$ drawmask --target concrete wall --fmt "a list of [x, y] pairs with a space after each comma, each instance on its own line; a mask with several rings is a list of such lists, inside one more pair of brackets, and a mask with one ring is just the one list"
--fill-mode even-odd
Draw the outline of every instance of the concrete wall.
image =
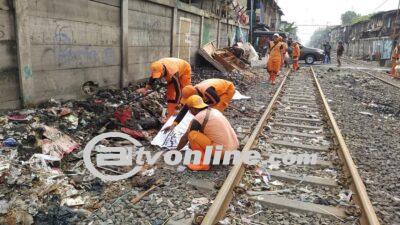
[[85, 81], [92, 80], [96, 81], [102, 86], [110, 86], [117, 87], [119, 82], [120, 66], [120, 11], [119, 7], [93, 1], [79, 0], [64, 1], [60, 0], [38, 0], [29, 2], [29, 33], [31, 41], [31, 50], [32, 70], [34, 78], [34, 102], [44, 101], [50, 98], [58, 98], [67, 99], [81, 97], [80, 87]]
[[[0, 0], [0, 108], [14, 108], [19, 107], [21, 102], [38, 103], [52, 99], [73, 99], [82, 97], [81, 86], [84, 82], [91, 80], [99, 83], [103, 87], [120, 87], [121, 75], [124, 74], [125, 85], [129, 82], [141, 80], [148, 77], [150, 63], [160, 58], [176, 56], [181, 48], [178, 38], [183, 36], [179, 28], [180, 17], [190, 22], [190, 33], [183, 35], [190, 51], [189, 61], [194, 65], [198, 56], [197, 51], [201, 45], [213, 41], [219, 42], [220, 47], [225, 47], [228, 43], [228, 37], [233, 37], [236, 25], [230, 20], [228, 29], [225, 21], [220, 21], [216, 15], [182, 3], [177, 3], [173, 0], [127, 0], [128, 9], [121, 9], [121, 0], [15, 0], [19, 2], [16, 10], [8, 4], [9, 0]], [[19, 71], [25, 75], [20, 80]], [[24, 68], [28, 68], [30, 73], [25, 73]], [[23, 45], [19, 50], [16, 45]], [[127, 70], [127, 75], [121, 72]], [[121, 24], [128, 24], [123, 28]], [[121, 46], [126, 46], [123, 50]]]
[[129, 33], [128, 37], [129, 55], [129, 74], [128, 81], [143, 79], [148, 77], [150, 64], [154, 61], [160, 58], [169, 57], [171, 49], [172, 25], [172, 17], [173, 9], [170, 7], [156, 4], [139, 0], [129, 0]]
[[14, 22], [13, 11], [7, 0], [0, 0], [0, 109], [15, 108], [20, 106], [19, 97], [19, 90], [18, 71], [17, 52], [15, 31], [14, 26], [15, 26]]

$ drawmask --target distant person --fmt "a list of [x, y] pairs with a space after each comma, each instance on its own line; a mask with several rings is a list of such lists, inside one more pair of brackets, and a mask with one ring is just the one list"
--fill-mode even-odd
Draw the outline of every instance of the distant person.
[[276, 32], [273, 36], [273, 41], [270, 41], [269, 46], [268, 52], [269, 58], [267, 64], [267, 70], [269, 74], [269, 80], [270, 84], [275, 85], [275, 83], [276, 77], [280, 70], [282, 59], [282, 50], [284, 47], [280, 41], [279, 42], [280, 36]]
[[399, 60], [400, 58], [400, 42], [394, 49], [391, 57], [391, 61], [392, 65], [390, 73], [391, 76], [395, 76], [396, 74], [396, 69], [395, 69], [397, 65], [397, 60]]
[[323, 45], [324, 49], [324, 63], [329, 64], [331, 63], [331, 51], [332, 47], [329, 42], [327, 42]]
[[293, 51], [292, 53], [293, 69], [295, 71], [299, 70], [299, 65], [300, 49], [300, 44], [297, 42], [293, 42], [292, 47]]
[[341, 40], [338, 44], [337, 51], [337, 59], [338, 67], [342, 66], [341, 65], [341, 57], [343, 56], [344, 50], [343, 42]]
[[213, 146], [213, 154], [217, 146], [222, 146], [222, 156], [224, 151], [237, 150], [239, 143], [235, 132], [228, 120], [219, 110], [209, 107], [199, 95], [193, 95], [187, 99], [186, 104], [190, 112], [194, 115], [194, 119], [191, 122], [186, 132], [181, 138], [177, 147], [177, 150], [181, 150], [188, 142], [190, 148], [194, 151], [200, 151], [201, 155], [200, 164], [189, 164], [187, 165], [190, 170], [197, 171], [206, 171], [210, 169], [210, 165], [203, 162], [207, 146]]

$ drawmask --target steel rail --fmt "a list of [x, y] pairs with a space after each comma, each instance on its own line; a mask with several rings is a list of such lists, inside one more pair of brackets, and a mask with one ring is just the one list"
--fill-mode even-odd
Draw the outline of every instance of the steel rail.
[[[393, 86], [397, 88], [400, 88], [400, 84], [395, 84], [397, 83], [392, 82], [389, 80], [381, 77], [377, 75], [375, 75], [367, 71], [360, 69], [362, 70], [358, 70], [368, 75], [385, 83]], [[357, 63], [359, 62], [353, 59], [347, 58], [343, 58], [346, 62], [346, 60], [353, 63], [358, 64], [359, 64], [361, 63]]]
[[[231, 170], [223, 185], [220, 189], [213, 203], [209, 209], [202, 222], [201, 225], [213, 225], [223, 218], [225, 214], [231, 200], [233, 196], [233, 189], [237, 186], [244, 174], [245, 168], [242, 162], [241, 163], [234, 165]], [[271, 101], [270, 102], [259, 121], [246, 144], [243, 148], [242, 152], [250, 151], [254, 142], [258, 136], [267, 121], [278, 98], [282, 91], [284, 85], [291, 70], [289, 70], [283, 78]]]
[[335, 137], [339, 144], [341, 154], [345, 163], [345, 165], [352, 178], [352, 187], [356, 193], [355, 197], [361, 208], [362, 209], [361, 220], [360, 219], [361, 224], [375, 225], [379, 225], [380, 223], [366, 191], [364, 184], [356, 168], [356, 166], [351, 156], [349, 149], [348, 149], [343, 137], [334, 117], [323, 92], [313, 68], [314, 67], [310, 67], [310, 69], [314, 78], [315, 84], [318, 90], [319, 94], [324, 106], [324, 109], [329, 119], [329, 121], [334, 131]]
[[400, 88], [400, 84], [396, 84], [393, 82], [389, 82], [391, 81], [378, 76], [366, 71], [361, 70], [362, 72], [367, 74], [383, 82], [393, 86], [397, 88]]

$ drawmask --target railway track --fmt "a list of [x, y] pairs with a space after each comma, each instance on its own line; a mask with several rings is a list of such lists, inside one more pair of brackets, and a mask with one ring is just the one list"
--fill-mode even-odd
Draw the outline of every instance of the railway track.
[[[248, 166], [241, 164], [233, 166], [210, 208], [202, 219], [201, 225], [213, 225], [225, 218], [225, 224], [306, 224], [310, 223], [335, 224], [364, 224], [375, 225], [379, 223], [364, 186], [331, 111], [312, 67], [298, 72], [294, 75], [288, 72], [280, 84], [274, 96], [242, 151], [247, 151], [257, 149], [261, 154], [263, 161], [256, 166]], [[271, 162], [272, 156], [279, 161]], [[306, 156], [310, 160], [307, 165]]]
[[[398, 88], [400, 88], [400, 82], [396, 82], [396, 81], [392, 79], [386, 74], [382, 76], [382, 74], [374, 74], [372, 73], [361, 69], [360, 71], [365, 74], [369, 75], [369, 76], [379, 80], [385, 83], [395, 87]], [[352, 59], [345, 57], [344, 56], [343, 61], [353, 63], [351, 64], [359, 65], [363, 66], [364, 65], [357, 60]]]

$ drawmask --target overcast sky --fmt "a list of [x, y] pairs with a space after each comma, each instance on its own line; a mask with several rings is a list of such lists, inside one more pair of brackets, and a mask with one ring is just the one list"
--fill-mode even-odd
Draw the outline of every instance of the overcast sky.
[[[299, 25], [339, 25], [341, 22], [341, 14], [348, 10], [352, 10], [360, 14], [367, 14], [375, 12], [397, 9], [399, 0], [277, 0], [285, 15], [281, 19], [291, 22], [294, 22]], [[299, 26], [298, 35], [301, 40], [301, 42], [306, 44], [309, 40], [314, 30], [319, 27]]]

